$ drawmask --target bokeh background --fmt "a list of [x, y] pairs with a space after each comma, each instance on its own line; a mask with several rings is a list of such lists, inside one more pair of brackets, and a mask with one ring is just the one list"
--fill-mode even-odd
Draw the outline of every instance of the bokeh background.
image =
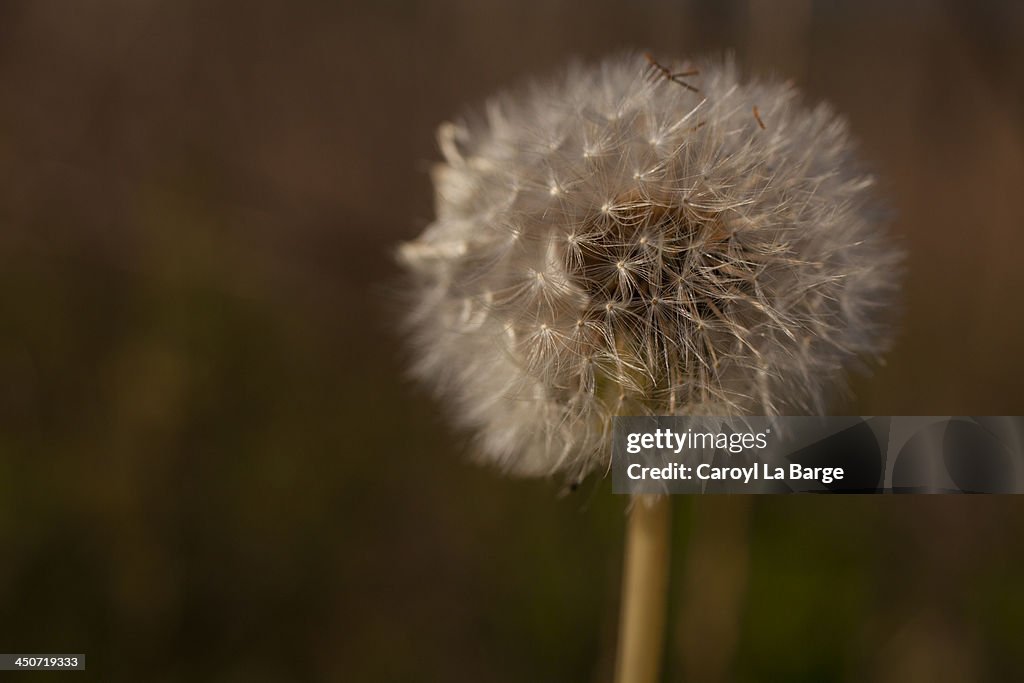
[[[510, 480], [467, 462], [467, 445], [426, 393], [405, 379], [393, 248], [431, 221], [435, 126], [501, 86], [565, 62], [633, 45], [666, 57], [732, 51], [748, 74], [785, 77], [846, 113], [895, 213], [894, 228], [910, 253], [902, 333], [885, 366], [856, 382], [857, 400], [836, 409], [855, 414], [1024, 414], [1024, 6], [1015, 2], [748, 1], [314, 2], [293, 3], [112, 0], [73, 2], [0, 2], [0, 652], [86, 652], [86, 674], [18, 674], [19, 680], [174, 681], [607, 681], [612, 669], [625, 504], [602, 480], [560, 497], [561, 482]], [[666, 681], [1007, 681], [1024, 671], [1024, 497], [796, 497], [676, 499]]]

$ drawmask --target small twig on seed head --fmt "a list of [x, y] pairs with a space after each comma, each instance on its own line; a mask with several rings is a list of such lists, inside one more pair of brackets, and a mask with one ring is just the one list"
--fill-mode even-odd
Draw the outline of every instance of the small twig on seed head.
[[656, 61], [650, 52], [643, 54], [650, 66], [652, 78], [661, 77], [665, 79], [676, 83], [693, 92], [698, 92], [700, 90], [682, 79], [686, 77], [699, 75], [699, 70], [695, 69], [691, 69], [680, 72], [673, 72], [668, 68]]

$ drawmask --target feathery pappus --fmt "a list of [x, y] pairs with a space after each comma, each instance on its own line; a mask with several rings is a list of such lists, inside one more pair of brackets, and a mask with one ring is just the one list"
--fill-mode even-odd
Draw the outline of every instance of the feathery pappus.
[[412, 275], [414, 306], [408, 318], [416, 354], [415, 374], [439, 391], [459, 423], [476, 436], [481, 457], [514, 474], [580, 477], [607, 464], [613, 415], [744, 415], [819, 414], [849, 368], [861, 358], [877, 358], [888, 346], [902, 254], [892, 241], [871, 190], [873, 179], [858, 163], [845, 121], [824, 104], [808, 108], [793, 87], [775, 82], [743, 81], [731, 61], [682, 62], [676, 70], [638, 53], [626, 53], [590, 65], [573, 63], [554, 77], [499, 94], [478, 110], [438, 129], [444, 161], [433, 168], [437, 219], [416, 239], [401, 246], [399, 257]]

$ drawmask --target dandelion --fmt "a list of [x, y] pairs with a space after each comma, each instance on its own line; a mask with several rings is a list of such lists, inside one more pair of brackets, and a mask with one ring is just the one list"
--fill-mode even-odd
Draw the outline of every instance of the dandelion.
[[[807, 108], [792, 87], [777, 83], [742, 82], [730, 62], [706, 61], [671, 69], [648, 57], [625, 53], [593, 66], [572, 65], [555, 78], [496, 96], [481, 111], [440, 127], [439, 140], [445, 161], [434, 168], [437, 218], [418, 239], [402, 246], [400, 257], [415, 277], [416, 304], [411, 319], [417, 353], [416, 372], [447, 398], [458, 420], [477, 436], [480, 457], [521, 476], [565, 474], [573, 481], [609, 465], [610, 426], [615, 415], [743, 415], [822, 414], [827, 399], [858, 359], [877, 357], [889, 343], [886, 315], [896, 291], [901, 253], [891, 245], [869, 191], [873, 180], [856, 162], [845, 122], [824, 105]], [[670, 510], [667, 497], [642, 497], [631, 506], [627, 535], [616, 679], [620, 683], [657, 681], [664, 628]]]
[[402, 246], [399, 256], [415, 277], [416, 304], [411, 319], [417, 354], [416, 373], [445, 396], [457, 420], [477, 437], [480, 457], [520, 476], [563, 474], [575, 480], [609, 465], [609, 437], [613, 415], [747, 415], [820, 414], [849, 367], [862, 357], [877, 357], [888, 345], [886, 314], [894, 295], [900, 255], [882, 228], [870, 192], [872, 178], [857, 165], [845, 122], [826, 106], [806, 107], [793, 87], [777, 83], [742, 82], [731, 62], [705, 61], [672, 70], [640, 55], [624, 54], [591, 66], [574, 64], [554, 78], [496, 96], [481, 110], [440, 128], [438, 137], [445, 161], [434, 168], [437, 218], [419, 238]]

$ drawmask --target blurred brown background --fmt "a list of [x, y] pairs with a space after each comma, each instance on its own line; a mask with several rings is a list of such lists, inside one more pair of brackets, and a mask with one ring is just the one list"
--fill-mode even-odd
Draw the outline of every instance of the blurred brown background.
[[[441, 409], [402, 376], [406, 358], [396, 328], [394, 246], [430, 222], [434, 126], [499, 87], [577, 56], [593, 58], [620, 47], [646, 47], [665, 57], [732, 50], [748, 73], [791, 77], [814, 99], [827, 99], [847, 114], [895, 212], [895, 228], [910, 252], [903, 333], [886, 366], [856, 382], [855, 414], [1024, 414], [1024, 197], [1024, 8], [1017, 2], [689, 1], [294, 3], [100, 0], [88, 3], [0, 2], [0, 652], [86, 652], [86, 674], [22, 674], [25, 680], [190, 681], [605, 681], [612, 667], [624, 501], [597, 481], [562, 499], [557, 482], [512, 481], [466, 463], [464, 439], [447, 428]], [[1024, 667], [1024, 497], [677, 499], [667, 680], [716, 681], [1013, 680]]]

